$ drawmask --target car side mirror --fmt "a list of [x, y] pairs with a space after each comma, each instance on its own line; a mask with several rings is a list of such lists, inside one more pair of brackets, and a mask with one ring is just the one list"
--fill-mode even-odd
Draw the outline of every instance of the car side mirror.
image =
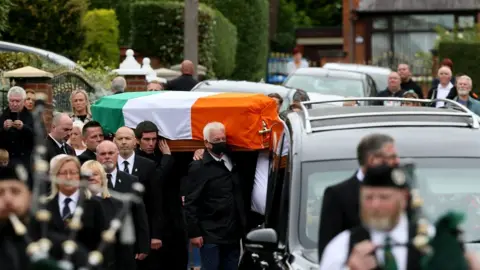
[[256, 252], [256, 251], [265, 249], [276, 248], [278, 240], [277, 234], [275, 230], [270, 228], [263, 228], [259, 229], [253, 230], [247, 234], [246, 239], [247, 240], [245, 244], [246, 249], [252, 252]]

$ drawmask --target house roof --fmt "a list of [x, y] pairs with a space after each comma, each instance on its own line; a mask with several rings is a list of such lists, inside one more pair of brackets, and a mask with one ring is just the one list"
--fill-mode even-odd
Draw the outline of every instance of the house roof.
[[480, 0], [397, 0], [393, 1], [383, 0], [360, 0], [359, 5], [357, 9], [358, 12], [371, 12], [416, 11], [444, 11], [449, 10], [453, 11], [464, 10], [468, 10], [472, 11], [476, 10], [480, 10]]

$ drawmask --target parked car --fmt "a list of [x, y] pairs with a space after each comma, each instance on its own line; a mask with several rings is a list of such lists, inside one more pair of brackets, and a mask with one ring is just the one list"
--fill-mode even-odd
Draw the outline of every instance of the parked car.
[[283, 85], [285, 86], [303, 90], [309, 93], [316, 93], [326, 95], [335, 95], [347, 97], [373, 97], [377, 95], [377, 89], [373, 80], [369, 75], [356, 72], [331, 70], [322, 68], [300, 68], [291, 74], [285, 81]]
[[374, 81], [376, 85], [377, 90], [380, 91], [386, 89], [388, 85], [388, 76], [393, 71], [389, 68], [380, 67], [376, 66], [363, 65], [343, 63], [327, 63], [323, 65], [323, 68], [333, 70], [341, 70], [358, 72], [370, 75]]
[[[315, 108], [298, 113], [289, 113], [286, 121], [291, 138], [289, 154], [284, 162], [284, 168], [275, 164], [271, 167], [267, 193], [274, 199], [270, 205], [267, 200], [266, 223], [264, 227], [251, 231], [248, 235], [242, 262], [249, 260], [255, 261], [255, 266], [248, 269], [317, 269], [319, 261], [317, 247], [320, 213], [324, 191], [328, 186], [336, 184], [352, 176], [358, 168], [356, 148], [362, 137], [374, 133], [383, 133], [394, 137], [401, 159], [410, 158], [414, 161], [421, 194], [425, 203], [424, 211], [428, 217], [436, 218], [448, 209], [468, 211], [464, 235], [465, 241], [477, 240], [480, 202], [480, 183], [477, 178], [480, 173], [480, 131], [478, 118], [470, 110], [447, 108], [409, 107], [358, 106], [347, 107]], [[277, 223], [268, 222], [274, 216]], [[438, 134], [449, 134], [444, 137]]]
[[221, 80], [206, 80], [197, 84], [191, 91], [204, 92], [231, 92], [254, 93], [261, 93], [267, 95], [273, 93], [277, 93], [282, 97], [284, 101], [280, 110], [282, 112], [287, 110], [294, 100], [298, 100], [298, 96], [307, 97], [304, 101], [313, 100], [324, 100], [334, 98], [338, 98], [338, 96], [328, 96], [315, 93], [307, 93], [304, 91], [285, 86], [256, 82]]
[[50, 60], [54, 63], [65, 67], [72, 68], [82, 68], [73, 61], [61, 55], [45, 50], [29, 46], [13, 43], [2, 41], [0, 41], [0, 52], [17, 52], [28, 53], [40, 56]]

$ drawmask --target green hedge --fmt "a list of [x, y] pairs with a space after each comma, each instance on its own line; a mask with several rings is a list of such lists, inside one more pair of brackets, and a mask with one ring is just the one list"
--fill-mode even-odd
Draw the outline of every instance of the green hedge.
[[480, 89], [480, 65], [478, 64], [480, 60], [480, 42], [465, 42], [457, 41], [453, 42], [440, 42], [438, 48], [438, 52], [439, 62], [445, 58], [450, 58], [454, 64], [454, 68], [453, 75], [460, 73], [466, 74], [472, 78], [473, 82], [473, 89], [477, 90]]
[[85, 32], [85, 42], [80, 55], [81, 60], [86, 60], [92, 57], [97, 57], [103, 60], [105, 64], [111, 67], [115, 67], [118, 66], [120, 52], [119, 51], [118, 43], [119, 33], [117, 17], [114, 10], [110, 9], [97, 9], [88, 11], [81, 22]]
[[214, 56], [214, 62], [213, 69], [217, 78], [222, 79], [228, 79], [233, 73], [235, 69], [237, 44], [237, 29], [222, 13], [215, 9], [214, 39], [215, 37]]
[[258, 81], [265, 77], [266, 68], [268, 53], [268, 46], [269, 42], [268, 38], [269, 22], [269, 0], [215, 0], [215, 7], [237, 27], [238, 41], [236, 59], [236, 67], [234, 72], [232, 78], [240, 80], [245, 80]]
[[[184, 37], [183, 32], [184, 18], [183, 13], [184, 7], [183, 3], [171, 2], [139, 2], [131, 4], [131, 47], [145, 55], [149, 55], [158, 56], [162, 64], [179, 64], [183, 59], [183, 48]], [[212, 76], [213, 59], [214, 55], [213, 50], [215, 44], [213, 36], [215, 12], [210, 8], [204, 5], [200, 4], [198, 17], [199, 25], [199, 63], [207, 68], [210, 76]]]
[[10, 26], [9, 30], [4, 33], [2, 40], [23, 44], [45, 49], [65, 56], [77, 61], [84, 39], [84, 35], [81, 25], [81, 21], [88, 8], [88, 0], [12, 0], [13, 5], [8, 16]]

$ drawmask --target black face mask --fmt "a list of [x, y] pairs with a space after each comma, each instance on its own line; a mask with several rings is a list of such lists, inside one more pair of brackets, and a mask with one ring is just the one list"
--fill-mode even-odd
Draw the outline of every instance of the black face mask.
[[228, 150], [226, 142], [220, 142], [216, 143], [209, 143], [212, 145], [212, 149], [211, 150], [214, 154], [219, 155], [226, 152]]

